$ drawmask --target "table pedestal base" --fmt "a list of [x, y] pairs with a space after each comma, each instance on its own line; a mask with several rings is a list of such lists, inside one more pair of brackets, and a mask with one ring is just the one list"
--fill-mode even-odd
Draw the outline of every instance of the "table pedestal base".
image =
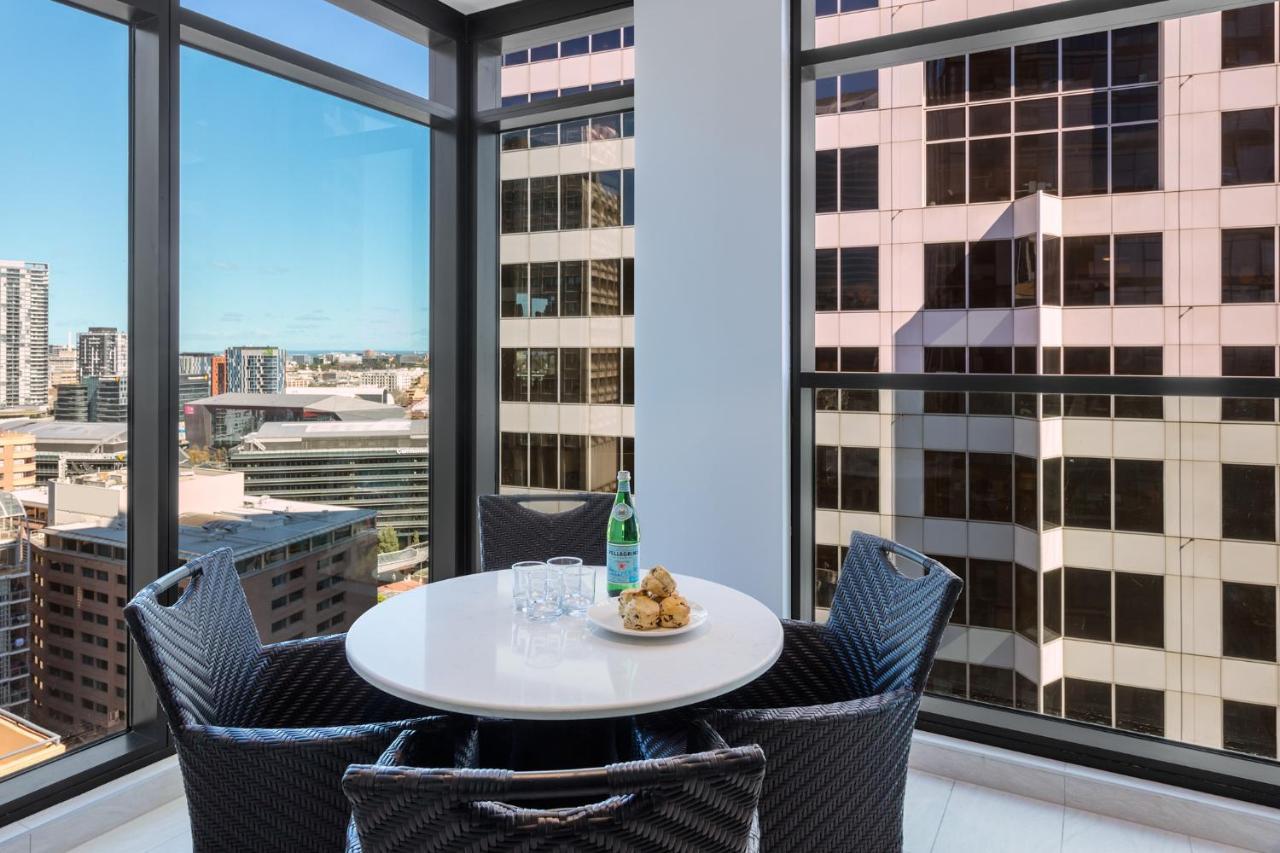
[[595, 767], [635, 759], [636, 750], [633, 739], [633, 727], [630, 718], [597, 720], [563, 721], [485, 720], [481, 725], [479, 762], [482, 767], [500, 767], [517, 771], [573, 769]]

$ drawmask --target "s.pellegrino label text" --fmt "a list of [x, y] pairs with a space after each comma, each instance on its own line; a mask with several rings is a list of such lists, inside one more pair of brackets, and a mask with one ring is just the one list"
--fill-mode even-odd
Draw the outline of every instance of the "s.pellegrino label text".
[[626, 589], [638, 586], [640, 578], [639, 561], [639, 529], [631, 491], [630, 474], [626, 471], [619, 471], [617, 491], [608, 526], [606, 547], [607, 559], [607, 588], [610, 596], [616, 596]]

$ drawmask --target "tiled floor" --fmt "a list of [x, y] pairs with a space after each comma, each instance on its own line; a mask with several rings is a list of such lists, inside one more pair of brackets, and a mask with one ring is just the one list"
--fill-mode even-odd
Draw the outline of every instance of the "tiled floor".
[[[1122, 821], [912, 770], [908, 782], [905, 831], [905, 853], [963, 853], [969, 851], [987, 853], [1103, 853], [1110, 851], [1132, 853], [1229, 853], [1238, 849]], [[183, 853], [191, 850], [184, 800], [179, 799], [77, 848], [73, 853]]]

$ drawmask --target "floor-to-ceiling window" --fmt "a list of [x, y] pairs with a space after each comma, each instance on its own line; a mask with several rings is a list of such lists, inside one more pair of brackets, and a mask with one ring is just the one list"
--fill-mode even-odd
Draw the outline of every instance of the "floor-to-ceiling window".
[[[1217, 771], [1255, 784], [1273, 770], [1277, 752], [1277, 447], [1275, 267], [1275, 59], [1274, 4], [1134, 24], [1132, 18], [1082, 33], [1078, 22], [1010, 28], [1009, 43], [941, 54], [928, 46], [928, 26], [954, 35], [954, 6], [925, 2], [917, 22], [920, 61], [874, 65], [857, 43], [881, 34], [882, 10], [819, 3], [810, 46], [827, 47], [814, 82], [804, 84], [800, 202], [802, 396], [811, 538], [800, 556], [802, 617], [826, 618], [851, 533], [867, 530], [936, 557], [966, 581], [928, 684], [929, 693], [1221, 751]], [[975, 716], [941, 699], [926, 706], [926, 719]], [[981, 721], [1021, 733], [1016, 718], [982, 711]], [[1036, 734], [1065, 741], [1094, 736], [1041, 725]], [[1142, 747], [1114, 738], [1099, 742], [1120, 750]], [[830, 61], [834, 45], [843, 45], [844, 64]]]
[[[263, 642], [342, 631], [379, 599], [427, 581], [437, 541], [452, 556], [460, 541], [450, 513], [439, 538], [432, 535], [430, 436], [452, 449], [467, 414], [448, 368], [442, 417], [431, 418], [433, 352], [452, 367], [469, 339], [432, 340], [431, 327], [457, 328], [460, 173], [456, 47], [463, 16], [442, 7], [401, 14], [379, 4], [320, 0], [121, 2], [11, 0], [0, 11], [7, 46], [0, 55], [0, 104], [6, 117], [0, 155], [6, 203], [0, 211], [0, 692], [0, 810], [13, 819], [166, 752], [164, 722], [120, 610], [138, 589], [196, 556], [230, 546]], [[445, 476], [452, 504], [464, 464], [446, 453]]]
[[[7, 117], [0, 141], [4, 203], [0, 207], [0, 482], [0, 779], [123, 732], [129, 724], [128, 645], [121, 609], [132, 592], [124, 555], [129, 547], [124, 495], [128, 472], [129, 86], [129, 31], [125, 25], [47, 0], [13, 0], [0, 7], [0, 26], [10, 42], [0, 56], [0, 108]], [[83, 492], [90, 487], [104, 495], [99, 514], [86, 515]]]

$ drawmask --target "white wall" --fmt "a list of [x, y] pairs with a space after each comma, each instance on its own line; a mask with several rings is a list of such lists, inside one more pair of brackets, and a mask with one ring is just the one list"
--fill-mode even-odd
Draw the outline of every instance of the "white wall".
[[788, 295], [788, 0], [635, 0], [637, 161], [636, 419], [637, 483], [644, 561], [724, 582], [753, 595], [782, 614], [788, 606], [789, 540]]

